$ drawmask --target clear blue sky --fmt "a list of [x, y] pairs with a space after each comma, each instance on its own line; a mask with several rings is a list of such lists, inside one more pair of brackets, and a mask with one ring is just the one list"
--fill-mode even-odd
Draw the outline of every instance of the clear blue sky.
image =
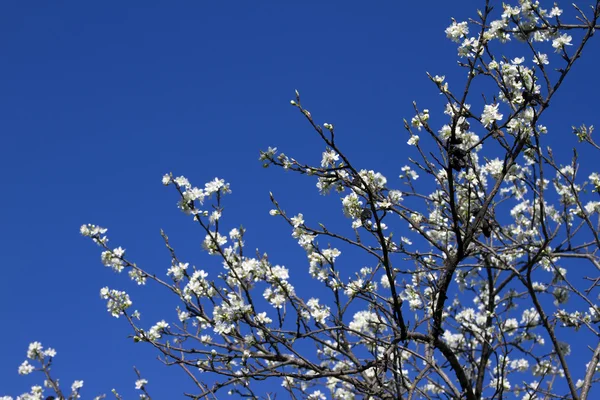
[[[391, 186], [409, 155], [401, 119], [413, 117], [411, 100], [439, 114], [441, 101], [424, 71], [461, 81], [464, 72], [456, 67], [455, 46], [442, 33], [453, 15], [459, 20], [472, 15], [480, 2], [318, 1], [275, 1], [126, 2], [2, 2], [0, 6], [0, 122], [2, 187], [0, 201], [0, 394], [16, 395], [42, 380], [17, 376], [17, 366], [24, 360], [27, 344], [35, 339], [58, 350], [54, 371], [66, 389], [74, 379], [84, 379], [84, 399], [116, 388], [127, 398], [134, 398], [132, 365], [136, 365], [150, 382], [149, 389], [157, 398], [179, 398], [182, 389], [167, 382], [181, 382], [179, 370], [161, 368], [149, 346], [132, 344], [125, 321], [110, 318], [98, 293], [102, 286], [128, 290], [148, 327], [159, 319], [175, 320], [173, 306], [151, 285], [140, 290], [124, 276], [117, 276], [100, 264], [99, 249], [78, 234], [82, 222], [108, 226], [112, 244], [125, 247], [130, 258], [158, 274], [166, 273], [170, 260], [158, 232], [164, 228], [184, 259], [206, 269], [220, 266], [200, 253], [200, 234], [176, 208], [176, 192], [161, 186], [160, 177], [167, 172], [186, 175], [197, 186], [217, 176], [231, 182], [233, 193], [226, 203], [225, 219], [231, 228], [240, 223], [249, 229], [247, 243], [277, 257], [275, 261], [305, 273], [304, 256], [281, 221], [268, 217], [268, 191], [273, 191], [290, 212], [301, 211], [315, 220], [338, 202], [319, 198], [312, 180], [261, 168], [257, 152], [270, 145], [308, 161], [318, 161], [323, 148], [298, 112], [288, 104], [296, 88], [317, 121], [334, 123], [343, 148], [363, 167], [388, 171]], [[563, 89], [546, 121], [556, 145], [571, 140], [569, 126], [585, 122], [599, 125], [595, 95], [600, 88], [595, 72], [600, 58], [600, 41], [595, 39]]]

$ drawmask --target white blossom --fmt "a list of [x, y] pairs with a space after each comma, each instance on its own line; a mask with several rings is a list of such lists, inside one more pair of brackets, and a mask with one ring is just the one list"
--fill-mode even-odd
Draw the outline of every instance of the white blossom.
[[140, 390], [144, 388], [148, 383], [148, 380], [144, 379], [137, 379], [135, 383], [135, 389]]
[[569, 46], [571, 45], [572, 37], [566, 33], [559, 36], [555, 39], [552, 42], [552, 46], [555, 50], [557, 52], [563, 50], [565, 46]]
[[30, 364], [26, 359], [19, 367], [18, 369], [18, 373], [21, 375], [27, 375], [34, 371], [34, 366]]
[[469, 33], [468, 24], [467, 22], [459, 22], [454, 21], [448, 28], [446, 28], [445, 32], [448, 38], [457, 43]]
[[484, 127], [489, 127], [493, 122], [501, 120], [503, 116], [498, 110], [499, 104], [494, 104], [490, 105], [485, 105], [483, 113], [481, 117], [481, 122]]

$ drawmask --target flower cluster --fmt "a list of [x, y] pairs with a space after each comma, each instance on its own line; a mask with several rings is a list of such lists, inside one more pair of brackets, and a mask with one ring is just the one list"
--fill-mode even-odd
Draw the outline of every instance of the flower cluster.
[[[81, 398], [80, 391], [84, 385], [83, 380], [76, 380], [72, 383], [70, 395], [65, 396], [59, 385], [58, 379], [54, 379], [51, 375], [50, 371], [52, 362], [57, 353], [53, 348], [44, 348], [40, 342], [35, 341], [29, 344], [27, 351], [27, 359], [19, 366], [18, 371], [19, 375], [28, 375], [34, 372], [38, 372], [43, 373], [45, 380], [43, 385], [33, 385], [28, 393], [24, 393], [16, 397], [15, 400], [41, 400], [45, 398], [45, 392], [50, 390], [51, 394], [46, 399], [63, 398], [67, 398], [73, 400]], [[0, 400], [13, 400], [12, 396], [0, 396]], [[105, 396], [98, 396], [93, 400], [99, 400]]]
[[[113, 317], [125, 316], [135, 333], [135, 341], [149, 342], [171, 361], [213, 374], [215, 385], [202, 388], [205, 397], [227, 385], [232, 395], [257, 397], [250, 387], [254, 380], [280, 379], [288, 397], [313, 399], [414, 398], [573, 397], [583, 397], [600, 378], [592, 361], [584, 373], [570, 365], [568, 354], [582, 351], [561, 341], [583, 330], [595, 338], [600, 314], [593, 297], [600, 289], [600, 281], [567, 272], [577, 262], [597, 272], [600, 262], [597, 255], [600, 176], [591, 172], [586, 183], [578, 181], [578, 154], [561, 166], [562, 153], [546, 148], [548, 128], [542, 124], [548, 105], [581, 53], [600, 17], [597, 11], [580, 25], [562, 23], [563, 11], [556, 5], [546, 10], [537, 1], [521, 0], [513, 4], [485, 8], [470, 22], [453, 20], [444, 34], [458, 46], [459, 66], [465, 69], [466, 91], [455, 92], [442, 75], [428, 75], [445, 103], [438, 120], [429, 108], [417, 109], [406, 125], [411, 162], [396, 164], [394, 175], [356, 166], [335, 139], [333, 124], [318, 124], [317, 117], [303, 107], [298, 91], [291, 102], [324, 143], [313, 164], [303, 163], [271, 147], [260, 153], [261, 164], [312, 177], [320, 194], [339, 195], [337, 215], [352, 221], [344, 226], [313, 225], [309, 211], [288, 214], [271, 193], [273, 208], [269, 214], [289, 224], [293, 237], [307, 254], [307, 261], [295, 260], [285, 266], [272, 262], [267, 254], [245, 249], [245, 229], [231, 227], [221, 198], [232, 191], [222, 178], [195, 188], [186, 177], [163, 176], [163, 184], [175, 188], [179, 197], [178, 207], [195, 218], [209, 262], [201, 269], [181, 260], [163, 231], [162, 235], [170, 255], [165, 280], [125, 259], [123, 247], [108, 247], [105, 228], [84, 224], [80, 232], [102, 246], [102, 263], [118, 272], [128, 269], [130, 278], [140, 286], [153, 281], [177, 296], [176, 322], [160, 321], [145, 332], [132, 320], [140, 313], [127, 313], [132, 301], [125, 292], [104, 288], [100, 293]], [[573, 128], [580, 142], [600, 150], [591, 137], [592, 128]], [[305, 274], [313, 279], [309, 286], [294, 286], [291, 282]], [[30, 348], [32, 358], [48, 357], [37, 343]], [[498, 50], [509, 44], [515, 48], [508, 57]], [[19, 368], [20, 374], [34, 371], [28, 361]], [[135, 387], [143, 391], [147, 382], [140, 377]], [[483, 92], [473, 95], [479, 81]], [[294, 267], [303, 262], [308, 264], [305, 270]]]

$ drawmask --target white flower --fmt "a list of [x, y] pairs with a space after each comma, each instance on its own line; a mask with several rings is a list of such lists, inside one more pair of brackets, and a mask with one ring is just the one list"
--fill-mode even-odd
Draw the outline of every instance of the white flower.
[[373, 191], [378, 191], [386, 188], [387, 178], [379, 172], [376, 172], [372, 170], [364, 170], [364, 169], [359, 172], [360, 177], [361, 177], [363, 182], [365, 182], [368, 187]]
[[267, 288], [263, 293], [263, 297], [267, 300], [276, 308], [282, 308], [284, 303], [285, 303], [285, 297], [281, 292], [277, 290], [273, 290], [272, 288]]
[[281, 386], [288, 389], [293, 387], [294, 385], [294, 378], [290, 377], [285, 377], [284, 375], [283, 380]]
[[187, 301], [192, 301], [192, 296], [203, 297], [211, 297], [215, 294], [215, 290], [211, 287], [209, 282], [205, 278], [209, 275], [203, 270], [198, 270], [193, 273], [188, 283], [183, 290], [184, 298]]
[[123, 291], [114, 290], [107, 287], [103, 287], [100, 292], [101, 298], [107, 300], [107, 310], [114, 318], [119, 318], [120, 314], [124, 312], [128, 308], [132, 305], [132, 303], [127, 293]]
[[511, 361], [510, 366], [511, 368], [521, 372], [523, 372], [527, 371], [529, 367], [529, 362], [525, 359], [519, 359]]
[[568, 46], [572, 45], [571, 43], [572, 37], [569, 35], [565, 33], [554, 39], [552, 43], [552, 47], [556, 49], [556, 52], [561, 52], [559, 51], [565, 48], [563, 47], [568, 45]]
[[276, 265], [270, 270], [272, 277], [273, 277], [279, 280], [286, 280], [289, 278], [289, 274], [288, 269], [282, 266]]
[[84, 236], [90, 236], [90, 230], [88, 226], [89, 225], [83, 224], [80, 228], [80, 233]]
[[346, 216], [352, 218], [358, 218], [362, 210], [362, 206], [363, 202], [359, 200], [358, 195], [354, 192], [353, 192], [343, 198], [342, 201], [343, 211]]
[[242, 238], [240, 231], [236, 228], [232, 228], [234, 229], [230, 230], [229, 235], [232, 240], [238, 240]]
[[549, 64], [548, 55], [543, 53], [538, 52], [537, 54], [538, 55], [533, 58], [533, 62], [538, 65], [547, 65]]
[[363, 333], [385, 330], [386, 328], [385, 326], [378, 316], [378, 315], [373, 312], [369, 311], [358, 311], [354, 316], [353, 321], [350, 322], [349, 327], [351, 330], [356, 331]]
[[467, 22], [462, 22], [458, 23], [455, 21], [444, 31], [449, 39], [455, 42], [460, 42], [460, 39], [464, 37], [469, 33], [468, 24]]
[[173, 180], [178, 186], [188, 189], [186, 188], [191, 188], [191, 185], [187, 178], [183, 177], [185, 176], [181, 176], [176, 178]]
[[204, 192], [203, 190], [196, 187], [190, 187], [185, 190], [182, 194], [182, 198], [179, 204], [179, 206], [182, 210], [186, 212], [190, 212], [192, 207], [191, 206], [196, 200], [201, 204], [203, 204], [205, 197], [210, 194]]
[[482, 56], [484, 49], [484, 47], [477, 38], [471, 37], [464, 40], [461, 44], [458, 49], [458, 55], [461, 57], [471, 57]]
[[524, 311], [522, 315], [521, 324], [524, 324], [528, 326], [535, 325], [539, 322], [539, 317], [540, 319], [539, 313], [534, 309], [536, 308], [531, 308]]
[[563, 12], [563, 10], [559, 8], [555, 5], [548, 14], [548, 17], [551, 18], [560, 16]]
[[107, 267], [111, 267], [115, 271], [121, 273], [125, 267], [125, 262], [123, 261], [123, 257], [125, 250], [119, 247], [111, 251], [109, 250], [105, 251], [101, 253], [101, 259], [103, 264]]
[[518, 327], [518, 323], [516, 319], [514, 318], [510, 318], [505, 321], [504, 320], [503, 328], [504, 332], [509, 334], [509, 336], [513, 336], [514, 332]]
[[148, 384], [148, 381], [145, 379], [137, 379], [135, 383], [135, 389], [140, 390], [146, 385]]
[[141, 271], [137, 269], [131, 269], [128, 274], [130, 277], [130, 279], [137, 283], [139, 285], [145, 285], [147, 279], [147, 275]]
[[408, 141], [407, 142], [408, 145], [415, 146], [418, 144], [419, 140], [420, 139], [418, 135], [412, 135]]
[[203, 244], [203, 249], [207, 250], [208, 254], [212, 255], [218, 252], [220, 246], [222, 246], [227, 243], [227, 237], [222, 235], [217, 232], [212, 232], [206, 235]]
[[428, 109], [424, 109], [423, 112], [420, 113], [411, 119], [411, 125], [416, 128], [420, 131], [423, 126], [423, 124], [427, 122], [430, 118], [429, 111]]
[[72, 392], [75, 392], [83, 387], [84, 383], [84, 381], [82, 380], [75, 380], [72, 385], [71, 388]]
[[43, 348], [41, 344], [41, 343], [36, 341], [29, 344], [28, 350], [27, 353], [27, 357], [30, 359], [41, 359], [43, 358], [43, 354], [42, 352]]
[[219, 220], [222, 214], [220, 210], [215, 210], [210, 214], [209, 219], [210, 223], [214, 224], [215, 222]]
[[500, 379], [498, 378], [492, 378], [490, 381], [490, 385], [498, 390], [502, 389], [502, 390], [506, 391], [510, 390], [511, 386], [509, 381], [505, 378]]
[[424, 385], [422, 389], [427, 392], [434, 394], [443, 394], [445, 391], [444, 387], [430, 382], [425, 385]]
[[175, 264], [171, 266], [168, 270], [167, 275], [173, 275], [173, 280], [177, 282], [181, 280], [184, 276], [187, 269], [189, 265], [189, 263], [183, 263], [179, 262], [178, 264]]
[[222, 179], [216, 178], [214, 180], [209, 182], [205, 184], [205, 194], [208, 196], [219, 191], [223, 194], [231, 192], [229, 188], [229, 184], [225, 183], [226, 182]]
[[600, 201], [590, 201], [584, 206], [585, 210], [588, 215], [593, 213], [596, 212], [600, 212]]
[[503, 115], [499, 113], [498, 108], [500, 104], [494, 104], [490, 105], [485, 105], [484, 110], [481, 117], [481, 123], [486, 127], [490, 126], [494, 121], [498, 121], [502, 119]]
[[52, 358], [56, 356], [56, 350], [52, 348], [47, 348], [43, 353], [44, 356]]
[[443, 336], [444, 341], [452, 348], [457, 349], [465, 344], [465, 339], [464, 335], [459, 333], [455, 334], [452, 333], [447, 330], [445, 330]]
[[308, 308], [309, 306], [311, 316], [314, 318], [317, 323], [324, 324], [327, 318], [330, 314], [330, 309], [328, 306], [320, 305], [319, 300], [315, 298], [311, 298], [307, 303]]
[[419, 176], [414, 170], [412, 170], [410, 166], [404, 166], [400, 169], [403, 173], [400, 177], [401, 179], [404, 178], [415, 180], [416, 180], [420, 177]]
[[326, 400], [326, 396], [319, 390], [317, 390], [315, 391], [307, 397], [307, 400]]
[[597, 173], [595, 172], [589, 175], [590, 182], [594, 187], [593, 191], [599, 192], [600, 194], [600, 175]]
[[382, 287], [383, 287], [387, 289], [391, 287], [389, 279], [387, 275], [382, 275], [380, 282]]
[[364, 283], [363, 279], [359, 278], [348, 283], [344, 291], [344, 292], [348, 297], [352, 297], [359, 293], [362, 289], [364, 285]]
[[191, 315], [190, 313], [186, 311], [181, 311], [178, 307], [177, 311], [178, 315], [178, 318], [180, 322], [184, 322], [189, 319]]
[[267, 150], [268, 151], [261, 151], [259, 160], [263, 161], [269, 159], [273, 158], [274, 156], [277, 152], [277, 148], [275, 147], [271, 147], [269, 146]]
[[504, 19], [509, 19], [514, 16], [518, 16], [520, 12], [520, 8], [518, 7], [512, 7], [509, 5], [503, 3], [504, 14], [503, 12], [502, 17]]
[[489, 173], [491, 176], [497, 179], [501, 176], [504, 166], [504, 162], [497, 158], [496, 159], [489, 161], [486, 165], [482, 167], [482, 171]]
[[324, 153], [323, 151], [322, 157], [321, 166], [325, 168], [329, 166], [333, 167], [335, 166], [335, 162], [339, 160], [339, 155], [331, 149], [327, 149]]
[[155, 341], [161, 338], [164, 331], [165, 330], [169, 328], [169, 324], [166, 321], [162, 320], [150, 328], [146, 335], [150, 340]]
[[105, 244], [108, 242], [108, 238], [106, 236], [102, 237], [100, 236], [107, 232], [107, 229], [91, 224], [85, 224], [80, 227], [80, 233], [84, 236], [93, 238], [94, 242], [98, 244]]
[[506, 29], [509, 23], [505, 20], [496, 20], [490, 22], [489, 27], [490, 27], [484, 34], [484, 38], [486, 41], [490, 41], [497, 38], [500, 42], [504, 43], [510, 40], [510, 34], [506, 33]]
[[18, 373], [21, 375], [27, 375], [34, 371], [34, 366], [30, 364], [29, 363], [26, 359], [19, 367], [18, 369]]
[[267, 324], [272, 322], [272, 319], [268, 317], [266, 312], [264, 312], [256, 314], [255, 318], [254, 318], [257, 323], [263, 324]]
[[303, 214], [300, 213], [294, 217], [291, 218], [291, 222], [292, 222], [294, 228], [298, 228], [300, 225], [304, 224]]
[[532, 372], [534, 376], [554, 375], [558, 375], [563, 376], [563, 371], [559, 366], [553, 365], [549, 359], [542, 360], [532, 368]]

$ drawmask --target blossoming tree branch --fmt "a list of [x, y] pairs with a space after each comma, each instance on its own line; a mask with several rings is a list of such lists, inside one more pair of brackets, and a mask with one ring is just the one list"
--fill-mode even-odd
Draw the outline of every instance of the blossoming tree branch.
[[[104, 287], [100, 292], [110, 314], [127, 322], [135, 342], [155, 348], [167, 365], [182, 369], [197, 389], [184, 395], [194, 399], [218, 399], [228, 392], [237, 398], [348, 399], [591, 399], [600, 396], [598, 363], [600, 358], [600, 308], [596, 305], [600, 287], [599, 173], [581, 176], [579, 155], [552, 154], [547, 137], [564, 134], [543, 125], [547, 110], [599, 25], [600, 1], [566, 10], [526, 0], [514, 5], [486, 1], [472, 20], [451, 23], [444, 33], [458, 48], [459, 65], [464, 69], [465, 81], [455, 86], [437, 74], [428, 76], [447, 104], [434, 119], [431, 111], [414, 104], [415, 116], [404, 124], [412, 155], [394, 180], [352, 162], [338, 143], [334, 126], [308, 111], [297, 92], [292, 103], [323, 143], [321, 165], [311, 165], [271, 148], [259, 153], [262, 164], [313, 178], [320, 193], [340, 197], [341, 213], [348, 218], [347, 229], [308, 223], [302, 213], [289, 213], [272, 193], [272, 216], [280, 218], [306, 253], [306, 269], [290, 271], [278, 260], [245, 251], [244, 238], [251, 233], [227, 219], [224, 205], [231, 186], [217, 178], [198, 188], [184, 177], [166, 174], [161, 181], [179, 196], [179, 207], [202, 232], [204, 251], [211, 256], [203, 269], [190, 265], [164, 232], [160, 232], [172, 263], [162, 276], [150, 273], [127, 256], [123, 248], [111, 246], [104, 227], [88, 224], [80, 232], [101, 247], [103, 264], [140, 285], [152, 284], [178, 297], [179, 307], [160, 322], [143, 320], [125, 290]], [[19, 374], [39, 372], [45, 383], [16, 399], [79, 398], [84, 382], [76, 381], [69, 390], [59, 387], [50, 370], [56, 352], [34, 341], [27, 352], [27, 359], [19, 368]], [[581, 145], [600, 150], [592, 136], [593, 126], [572, 128]], [[308, 274], [321, 289], [318, 298], [293, 282], [302, 274]], [[151, 384], [139, 375], [136, 384], [142, 398], [151, 399]], [[355, 265], [343, 253], [361, 253], [369, 265]], [[507, 49], [520, 56], [506, 58]]]

